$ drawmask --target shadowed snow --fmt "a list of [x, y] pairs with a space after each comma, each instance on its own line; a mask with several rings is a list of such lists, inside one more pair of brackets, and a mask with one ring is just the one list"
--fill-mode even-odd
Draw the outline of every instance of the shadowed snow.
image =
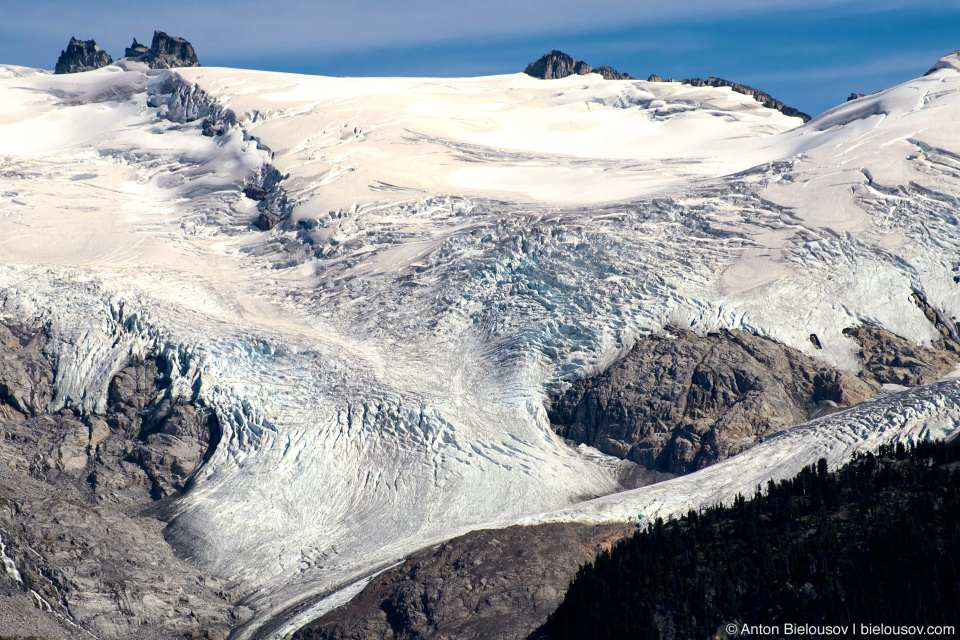
[[[903, 392], [791, 430], [721, 465], [659, 485], [616, 494], [624, 462], [566, 445], [550, 431], [544, 408], [548, 395], [612, 362], [641, 336], [670, 322], [700, 331], [736, 327], [773, 338], [835, 365], [854, 370], [856, 345], [840, 331], [858, 323], [875, 323], [919, 343], [938, 334], [908, 297], [916, 289], [950, 318], [959, 316], [956, 209], [960, 168], [960, 72], [947, 65], [932, 74], [834, 109], [805, 126], [728, 89], [579, 77], [543, 82], [521, 74], [471, 79], [350, 79], [205, 68], [158, 72], [112, 67], [68, 77], [0, 68], [0, 282], [4, 320], [50, 323], [57, 368], [55, 407], [102, 408], [106, 385], [127, 356], [155, 346], [174, 364], [175, 387], [215, 408], [224, 432], [220, 446], [172, 508], [168, 539], [197, 565], [236, 585], [258, 612], [242, 637], [300, 598], [334, 591], [428, 544], [477, 528], [527, 521], [619, 519], [673, 514], [752, 490], [827, 455], [833, 465], [882, 442], [955, 432], [957, 382]], [[201, 122], [172, 123], [153, 100], [173, 73], [235, 113], [239, 124], [214, 137], [203, 136]], [[271, 164], [281, 172], [293, 218], [267, 233], [249, 227], [258, 209], [241, 191]], [[813, 350], [811, 332], [825, 348]]]

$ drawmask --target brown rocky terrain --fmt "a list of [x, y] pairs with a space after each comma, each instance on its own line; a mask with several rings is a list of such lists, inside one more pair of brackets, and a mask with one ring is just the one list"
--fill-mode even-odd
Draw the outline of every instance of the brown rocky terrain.
[[42, 330], [26, 331], [0, 326], [0, 533], [3, 565], [0, 574], [0, 628], [4, 635], [73, 638], [180, 638], [188, 633], [200, 638], [224, 638], [250, 611], [233, 605], [229, 586], [204, 576], [179, 559], [164, 539], [159, 506], [176, 496], [220, 437], [214, 414], [193, 399], [172, 397], [164, 361], [154, 358], [134, 358], [111, 380], [105, 413], [81, 416], [69, 410], [49, 412], [55, 369], [44, 349], [48, 338]]
[[576, 382], [555, 403], [550, 412], [551, 423], [561, 436], [596, 447], [607, 454], [626, 459], [648, 468], [674, 473], [687, 473], [711, 465], [755, 444], [762, 438], [819, 415], [856, 404], [876, 395], [881, 388], [876, 382], [824, 365], [796, 350], [741, 331], [723, 331], [702, 337], [688, 331], [669, 326], [663, 333], [640, 340], [626, 356], [597, 377]]
[[537, 526], [475, 531], [413, 555], [401, 565], [377, 577], [352, 601], [300, 630], [293, 636], [294, 640], [314, 640], [318, 639], [359, 640], [412, 638], [449, 640], [475, 638], [521, 639], [534, 631], [559, 604], [578, 568], [634, 529], [631, 525], [546, 524]]
[[[549, 420], [560, 435], [654, 470], [680, 474], [694, 471], [724, 459], [785, 428], [831, 412], [857, 404], [878, 394], [883, 383], [911, 386], [932, 383], [957, 367], [959, 346], [950, 328], [920, 297], [914, 300], [943, 336], [930, 347], [918, 346], [886, 330], [862, 326], [848, 329], [844, 332], [859, 344], [863, 369], [858, 376], [826, 365], [794, 349], [741, 331], [725, 330], [704, 336], [670, 326], [662, 333], [639, 341], [625, 357], [596, 377], [578, 381], [552, 405]], [[815, 347], [820, 340], [811, 335]]]

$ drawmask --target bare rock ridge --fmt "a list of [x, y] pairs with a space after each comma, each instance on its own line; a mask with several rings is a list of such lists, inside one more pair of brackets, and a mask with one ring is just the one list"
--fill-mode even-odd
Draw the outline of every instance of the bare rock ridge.
[[[126, 48], [124, 58], [147, 63], [153, 69], [159, 69], [201, 66], [191, 43], [182, 38], [171, 36], [161, 31], [155, 31], [151, 45], [149, 49], [134, 38], [131, 46]], [[94, 40], [82, 41], [72, 37], [66, 50], [62, 51], [55, 69], [56, 74], [75, 73], [97, 69], [112, 64], [113, 60], [106, 52], [101, 50]]]
[[134, 38], [131, 46], [125, 49], [124, 58], [137, 58], [149, 52], [151, 50], [145, 45], [138, 42], [136, 38]]
[[573, 75], [583, 75], [591, 73], [599, 73], [606, 79], [623, 80], [633, 78], [627, 74], [622, 74], [607, 66], [603, 66], [595, 68], [582, 61], [575, 61], [568, 55], [558, 50], [554, 50], [528, 65], [524, 72], [533, 77], [543, 79], [558, 79]]
[[163, 536], [165, 523], [155, 514], [187, 486], [193, 473], [218, 444], [221, 429], [214, 413], [192, 398], [173, 395], [168, 364], [160, 358], [131, 358], [109, 384], [107, 407], [103, 414], [81, 415], [69, 410], [49, 412], [56, 369], [45, 350], [48, 339], [42, 328], [29, 331], [0, 325], [0, 541], [4, 558], [0, 571], [0, 627], [5, 635], [59, 638], [143, 638], [149, 640], [180, 638], [189, 633], [222, 639], [251, 612], [235, 605], [230, 587], [201, 574], [178, 558]]
[[[148, 63], [151, 68], [156, 69], [201, 66], [191, 43], [182, 38], [170, 36], [162, 31], [155, 31], [150, 49], [135, 59]], [[133, 45], [128, 50], [138, 50], [145, 47], [134, 39]]]
[[[715, 77], [709, 77], [705, 80], [701, 78], [682, 79], [678, 82], [697, 87], [707, 86], [716, 87], [729, 87], [735, 92], [750, 96], [766, 107], [777, 110], [787, 116], [800, 118], [805, 122], [811, 121], [811, 116], [785, 104], [766, 93], [750, 86]], [[677, 82], [672, 79], [663, 79], [655, 75], [650, 75], [647, 80], [651, 82]]]
[[[554, 50], [528, 65], [524, 72], [533, 77], [543, 79], [557, 79], [575, 75], [584, 75], [590, 73], [599, 73], [607, 80], [633, 80], [632, 76], [618, 72], [607, 66], [593, 67], [582, 61], [576, 61], [568, 55], [558, 50]], [[749, 86], [715, 77], [710, 77], [705, 80], [698, 78], [683, 79], [679, 82], [695, 86], [729, 87], [735, 92], [750, 96], [768, 108], [775, 109], [788, 116], [801, 118], [803, 122], [809, 122], [811, 116], [783, 103], [764, 92]], [[672, 79], [664, 79], [652, 73], [648, 78], [647, 82], [676, 82]]]
[[72, 36], [67, 48], [62, 51], [55, 67], [55, 74], [75, 73], [97, 69], [112, 64], [113, 60], [105, 51], [101, 50], [94, 40], [81, 41]]
[[466, 640], [476, 638], [521, 639], [533, 632], [559, 604], [579, 567], [635, 529], [630, 525], [547, 524], [531, 527], [514, 526], [505, 529], [476, 531], [415, 554], [399, 566], [378, 576], [356, 597], [346, 605], [327, 614], [295, 633], [292, 640], [395, 640], [411, 638], [446, 640]]
[[859, 353], [864, 368], [859, 376], [822, 364], [794, 349], [742, 331], [726, 330], [700, 337], [691, 332], [667, 326], [665, 334], [640, 340], [626, 356], [596, 377], [578, 381], [555, 401], [548, 415], [555, 431], [565, 437], [651, 469], [672, 473], [689, 473], [729, 457], [777, 432], [823, 414], [854, 405], [878, 394], [883, 383], [910, 386], [932, 383], [956, 367], [960, 347], [955, 334], [920, 297], [915, 295], [915, 302], [944, 336], [930, 348], [916, 345], [883, 329], [861, 326], [844, 331], [862, 347]]

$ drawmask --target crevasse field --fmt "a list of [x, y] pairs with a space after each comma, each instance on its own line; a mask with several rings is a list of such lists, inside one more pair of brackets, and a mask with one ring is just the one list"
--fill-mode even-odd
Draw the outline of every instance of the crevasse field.
[[[547, 82], [520, 74], [468, 79], [330, 78], [212, 68], [151, 71], [135, 62], [65, 77], [18, 67], [0, 66], [0, 290], [3, 320], [51, 326], [57, 374], [54, 407], [102, 410], [109, 381], [130, 355], [157, 351], [175, 365], [175, 389], [215, 408], [225, 434], [217, 450], [174, 506], [166, 537], [196, 565], [249, 594], [257, 615], [236, 635], [250, 638], [267, 624], [277, 638], [357, 592], [369, 576], [413, 551], [469, 530], [523, 522], [633, 520], [674, 514], [742, 494], [826, 456], [833, 466], [883, 442], [952, 435], [960, 423], [960, 381], [889, 392], [881, 398], [791, 429], [719, 465], [664, 483], [623, 491], [624, 462], [560, 440], [549, 427], [545, 406], [550, 396], [613, 362], [640, 337], [672, 324], [703, 332], [732, 327], [767, 336], [836, 366], [855, 371], [857, 346], [841, 329], [869, 322], [923, 344], [939, 335], [909, 297], [916, 290], [949, 318], [960, 311], [960, 58], [951, 54], [921, 78], [837, 107], [804, 125], [729, 89], [576, 76]], [[251, 226], [259, 206], [242, 188], [263, 183], [275, 168], [284, 178], [272, 194], [289, 219], [267, 232]], [[222, 135], [203, 136], [203, 117], [222, 123]], [[299, 617], [274, 619], [300, 601]]]

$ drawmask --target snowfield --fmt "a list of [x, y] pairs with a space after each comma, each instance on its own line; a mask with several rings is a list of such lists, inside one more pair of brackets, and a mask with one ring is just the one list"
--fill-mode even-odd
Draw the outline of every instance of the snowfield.
[[[563, 442], [548, 427], [547, 398], [611, 363], [639, 338], [672, 323], [703, 332], [732, 327], [767, 336], [837, 366], [855, 370], [857, 346], [841, 329], [869, 322], [923, 344], [939, 335], [909, 298], [915, 290], [948, 318], [960, 318], [960, 126], [960, 60], [953, 54], [923, 77], [835, 108], [804, 125], [728, 89], [605, 79], [593, 74], [543, 82], [521, 74], [468, 79], [327, 78], [213, 68], [152, 71], [133, 63], [65, 77], [19, 67], [0, 67], [0, 296], [3, 321], [50, 325], [57, 375], [54, 407], [102, 410], [108, 382], [130, 355], [156, 350], [174, 364], [176, 390], [214, 407], [225, 431], [220, 446], [173, 508], [167, 539], [197, 566], [237, 586], [257, 615], [236, 637], [282, 637], [308, 618], [274, 619], [286, 607], [327, 595], [309, 614], [334, 606], [370, 575], [418, 549], [472, 529], [524, 522], [630, 520], [676, 514], [752, 491], [826, 456], [833, 466], [887, 441], [952, 436], [960, 423], [960, 382], [950, 381], [896, 393], [789, 430], [715, 467], [661, 484], [623, 491], [624, 462]], [[280, 172], [289, 220], [268, 232], [251, 227], [259, 207], [241, 189], [264, 183], [272, 168]], [[203, 136], [204, 117], [223, 127], [221, 136]]]

